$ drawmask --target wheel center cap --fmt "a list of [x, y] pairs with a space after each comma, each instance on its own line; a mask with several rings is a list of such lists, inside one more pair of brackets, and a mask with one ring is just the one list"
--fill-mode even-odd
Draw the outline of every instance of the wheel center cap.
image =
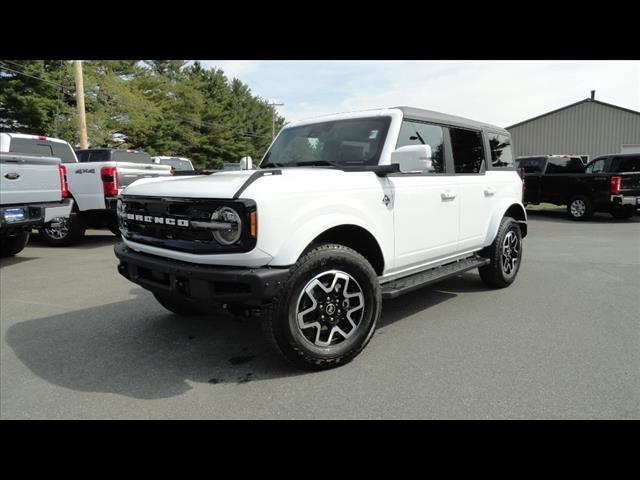
[[330, 303], [326, 305], [326, 313], [330, 315], [332, 315], [335, 313], [336, 309], [335, 305]]

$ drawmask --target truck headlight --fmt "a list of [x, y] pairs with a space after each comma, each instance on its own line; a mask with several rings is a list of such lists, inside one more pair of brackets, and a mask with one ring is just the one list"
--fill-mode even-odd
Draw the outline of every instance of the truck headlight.
[[213, 230], [213, 238], [222, 245], [231, 245], [237, 242], [240, 238], [242, 230], [242, 220], [238, 213], [233, 209], [229, 207], [220, 207], [213, 212], [211, 219], [213, 221], [222, 222], [230, 224], [230, 228], [226, 229]]

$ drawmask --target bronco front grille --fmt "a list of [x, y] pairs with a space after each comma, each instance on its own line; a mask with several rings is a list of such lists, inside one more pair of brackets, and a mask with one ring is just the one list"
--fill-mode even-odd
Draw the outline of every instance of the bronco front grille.
[[[239, 200], [235, 201], [207, 199], [122, 196], [122, 208], [118, 213], [121, 232], [125, 238], [135, 242], [163, 248], [192, 253], [229, 253], [249, 251], [255, 247], [256, 239], [249, 236], [249, 214], [257, 208], [252, 200]], [[236, 210], [242, 219], [241, 238], [235, 245], [222, 245], [215, 241], [211, 230], [192, 225], [192, 222], [209, 222], [215, 210], [222, 206], [227, 206]]]

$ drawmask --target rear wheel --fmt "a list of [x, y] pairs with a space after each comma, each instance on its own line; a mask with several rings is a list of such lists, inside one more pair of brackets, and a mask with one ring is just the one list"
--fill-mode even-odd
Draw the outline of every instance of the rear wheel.
[[263, 327], [266, 335], [273, 345], [286, 359], [303, 368], [317, 370], [332, 368], [349, 362], [363, 350], [373, 335], [376, 324], [381, 314], [381, 291], [376, 273], [368, 261], [352, 249], [336, 244], [324, 244], [309, 250], [291, 269], [291, 274], [280, 294], [273, 300], [270, 311], [263, 320]]
[[491, 262], [487, 265], [479, 268], [479, 273], [482, 280], [486, 285], [495, 288], [505, 288], [514, 282], [520, 267], [522, 255], [522, 234], [518, 223], [512, 217], [504, 217], [500, 225], [497, 236], [494, 241], [483, 253]]
[[58, 225], [54, 227], [50, 225], [39, 230], [41, 237], [45, 243], [51, 246], [70, 246], [75, 244], [83, 238], [86, 228], [84, 221], [78, 214], [72, 213], [69, 218], [60, 217], [52, 221]]
[[594, 213], [593, 208], [592, 202], [587, 196], [583, 195], [576, 195], [570, 199], [567, 207], [567, 211], [571, 219], [578, 221], [586, 220], [592, 217]]
[[6, 257], [15, 255], [23, 250], [26, 246], [28, 242], [30, 234], [28, 232], [24, 232], [14, 235], [16, 236], [9, 236], [5, 237], [0, 240], [0, 257]]
[[195, 316], [202, 315], [204, 312], [196, 307], [174, 296], [163, 294], [153, 293], [154, 296], [159, 303], [166, 309], [179, 316]]
[[627, 219], [632, 217], [635, 213], [635, 207], [631, 205], [624, 205], [626, 206], [621, 206], [617, 208], [612, 209], [610, 213], [614, 218], [619, 219]]

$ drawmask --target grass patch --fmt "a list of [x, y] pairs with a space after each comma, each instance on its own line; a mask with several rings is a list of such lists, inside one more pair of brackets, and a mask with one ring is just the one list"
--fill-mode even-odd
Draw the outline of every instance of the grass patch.
[[535, 205], [531, 204], [527, 205], [526, 208], [532, 210], [564, 210], [567, 208], [563, 206], [558, 206], [553, 204], [547, 203], [540, 203], [539, 205]]

